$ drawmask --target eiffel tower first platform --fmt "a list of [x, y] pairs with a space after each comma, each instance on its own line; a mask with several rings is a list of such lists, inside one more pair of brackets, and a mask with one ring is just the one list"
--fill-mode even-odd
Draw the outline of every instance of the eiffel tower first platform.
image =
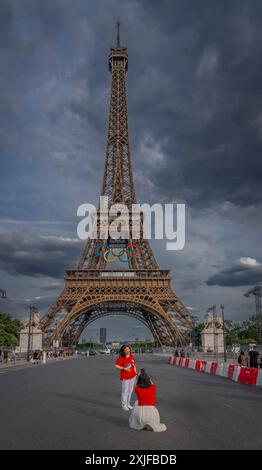
[[[83, 330], [92, 322], [103, 316], [114, 315], [125, 315], [132, 316], [146, 325], [159, 345], [186, 345], [189, 340], [189, 333], [194, 325], [194, 318], [172, 289], [169, 270], [160, 269], [148, 240], [143, 237], [133, 240], [131, 235], [126, 239], [88, 239], [82, 255], [76, 269], [66, 270], [64, 290], [45, 314], [41, 321], [41, 327], [47, 343], [52, 344], [53, 340], [58, 340], [64, 344], [77, 344]], [[108, 197], [109, 208], [114, 204], [126, 204], [131, 214], [131, 206], [136, 203], [136, 197], [132, 169], [129, 139], [127, 103], [125, 77], [128, 66], [128, 50], [120, 45], [119, 28], [118, 22], [116, 46], [111, 48], [109, 56], [109, 69], [112, 76], [108, 130], [104, 174], [101, 194]], [[125, 269], [112, 269], [114, 254], [125, 253], [125, 258], [121, 264]], [[97, 212], [98, 226], [101, 216], [101, 206]], [[136, 256], [132, 249], [135, 245]], [[131, 216], [128, 224], [132, 225]], [[110, 259], [106, 256], [110, 251]]]

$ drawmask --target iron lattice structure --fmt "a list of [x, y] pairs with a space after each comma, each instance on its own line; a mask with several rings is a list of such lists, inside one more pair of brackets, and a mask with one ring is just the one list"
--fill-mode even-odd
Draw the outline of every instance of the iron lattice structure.
[[[88, 239], [76, 270], [66, 270], [64, 290], [47, 312], [41, 322], [41, 326], [49, 341], [58, 340], [73, 344], [77, 343], [82, 332], [90, 323], [103, 316], [120, 314], [131, 316], [147, 325], [159, 345], [185, 344], [188, 340], [188, 333], [194, 324], [194, 318], [171, 288], [171, 278], [168, 270], [160, 269], [148, 240], [142, 237], [132, 241], [132, 227], [131, 208], [136, 202], [136, 197], [132, 170], [129, 138], [126, 87], [125, 79], [128, 66], [128, 56], [127, 49], [120, 46], [119, 23], [118, 28], [116, 46], [111, 48], [109, 56], [109, 69], [112, 76], [108, 130], [104, 174], [101, 195], [107, 196], [109, 209], [113, 204], [125, 204], [129, 210], [129, 232], [126, 239], [94, 238]], [[138, 255], [126, 257], [125, 269], [109, 269], [109, 265], [99, 251], [99, 246], [106, 243], [116, 251], [135, 243]], [[98, 205], [97, 224], [99, 229], [103, 211]], [[142, 234], [143, 217], [140, 213], [138, 221], [138, 231]]]

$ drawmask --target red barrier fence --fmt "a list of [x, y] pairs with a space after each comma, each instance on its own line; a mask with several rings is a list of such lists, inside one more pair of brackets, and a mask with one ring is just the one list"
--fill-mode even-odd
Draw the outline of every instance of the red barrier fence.
[[196, 361], [195, 370], [202, 371], [206, 370], [205, 369], [205, 368], [207, 361], [199, 360], [197, 359]]
[[218, 364], [219, 363], [213, 362], [211, 363], [210, 374], [215, 375], [217, 370]]
[[175, 356], [170, 356], [169, 360], [169, 364], [172, 365], [176, 365], [177, 357]]
[[238, 382], [252, 385], [256, 385], [257, 382], [258, 370], [257, 368], [241, 367], [238, 379]]
[[233, 377], [234, 371], [237, 366], [238, 365], [230, 364], [228, 368], [228, 370], [227, 377], [231, 379], [232, 381], [233, 379]]
[[195, 366], [195, 370], [196, 370], [200, 371], [201, 369], [201, 361], [197, 359], [196, 362]]
[[171, 356], [169, 359], [169, 364], [173, 365], [177, 365], [181, 367], [186, 367], [201, 372], [205, 372], [209, 373], [213, 375], [219, 375], [223, 377], [226, 377], [237, 382], [262, 387], [262, 370], [257, 368], [241, 367], [236, 364], [229, 364], [223, 363], [219, 364], [216, 362], [208, 362], [200, 359], [192, 360], [190, 358], [186, 358]]

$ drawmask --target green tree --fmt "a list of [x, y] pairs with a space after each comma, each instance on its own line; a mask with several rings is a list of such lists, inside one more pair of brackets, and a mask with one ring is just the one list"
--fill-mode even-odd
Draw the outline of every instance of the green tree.
[[262, 342], [262, 315], [260, 314], [258, 315], [253, 315], [245, 322], [244, 323], [246, 331], [246, 335], [249, 337], [254, 339], [256, 343], [261, 344]]
[[204, 323], [199, 323], [193, 328], [191, 336], [192, 344], [195, 346], [201, 346], [201, 333], [204, 328]]
[[242, 325], [238, 323], [235, 323], [231, 320], [225, 320], [225, 333], [226, 343], [227, 345], [238, 344], [239, 342], [240, 336], [242, 329]]
[[1, 313], [0, 316], [0, 346], [13, 347], [14, 347], [19, 344], [19, 334], [22, 327], [22, 323], [17, 319], [13, 319], [10, 314], [6, 313]]

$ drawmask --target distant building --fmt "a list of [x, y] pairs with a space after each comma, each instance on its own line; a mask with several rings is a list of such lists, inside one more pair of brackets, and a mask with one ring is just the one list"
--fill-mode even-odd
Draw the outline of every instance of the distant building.
[[107, 329], [105, 328], [100, 328], [100, 343], [105, 346], [106, 345]]
[[224, 353], [223, 327], [223, 321], [222, 317], [218, 317], [211, 315], [213, 314], [208, 314], [206, 318], [205, 324], [204, 328], [201, 333], [201, 340], [203, 352]]
[[111, 341], [113, 342], [107, 343], [107, 348], [112, 349], [119, 349], [120, 347], [120, 342], [116, 341]]
[[[42, 350], [43, 339], [43, 335], [42, 331], [38, 328], [40, 321], [40, 316], [38, 312], [34, 312], [31, 319], [30, 338], [30, 351], [38, 350]], [[20, 331], [19, 352], [27, 352], [28, 348], [29, 330], [29, 318], [24, 319], [24, 328]]]

